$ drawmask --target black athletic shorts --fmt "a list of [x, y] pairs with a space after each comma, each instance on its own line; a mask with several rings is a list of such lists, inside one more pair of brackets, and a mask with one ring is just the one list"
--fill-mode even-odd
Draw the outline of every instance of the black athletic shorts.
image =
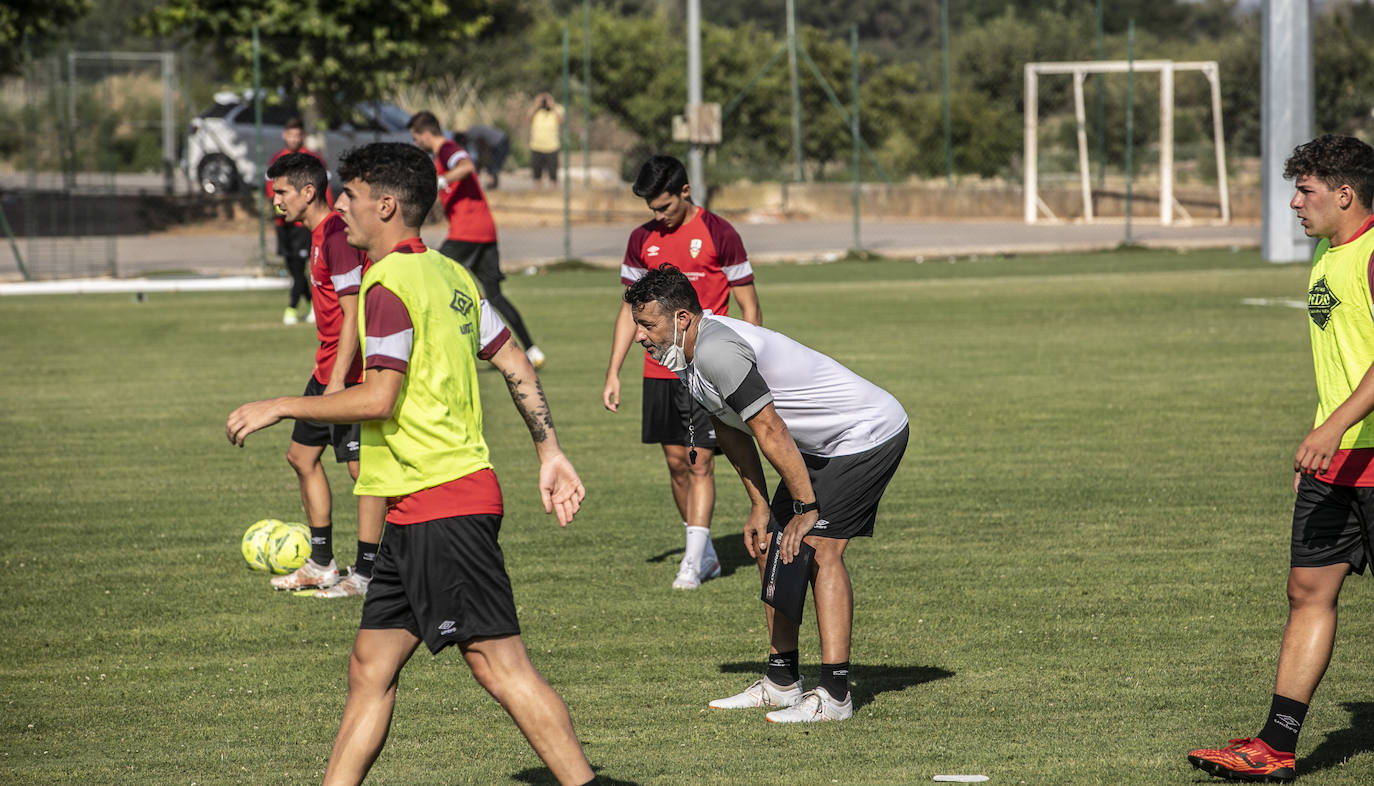
[[1290, 567], [1322, 567], [1348, 562], [1352, 572], [1362, 573], [1369, 561], [1374, 532], [1374, 489], [1333, 485], [1304, 474], [1300, 479], [1294, 509], [1290, 557]]
[[[332, 445], [337, 463], [345, 463], [359, 460], [360, 430], [359, 424], [326, 424], [296, 419], [292, 434], [292, 441], [302, 445], [317, 447]], [[303, 393], [304, 396], [322, 396], [326, 386], [318, 382], [312, 374]], [[346, 387], [351, 387], [354, 383], [348, 383]]]
[[447, 646], [477, 638], [516, 635], [520, 632], [511, 586], [498, 540], [502, 516], [487, 514], [440, 519], [424, 523], [397, 525], [387, 522], [362, 611], [361, 629], [404, 629], [422, 640], [434, 654]]
[[[714, 451], [716, 447], [715, 431], [708, 410], [692, 399], [685, 385], [677, 379], [644, 378], [642, 404], [642, 442], [646, 444], [660, 444], [686, 446], [691, 444]], [[689, 428], [689, 422], [694, 428], [695, 443], [690, 442], [693, 435]]]
[[558, 170], [559, 156], [559, 151], [545, 152], [531, 151], [530, 155], [532, 175], [533, 179], [537, 181], [541, 178], [542, 174], [547, 174], [551, 181], [556, 182]]
[[[908, 427], [887, 441], [862, 453], [828, 458], [803, 453], [811, 484], [820, 506], [819, 519], [809, 535], [842, 539], [872, 536], [879, 503], [904, 454], [909, 436]], [[785, 484], [779, 482], [771, 504], [770, 532], [784, 525], [793, 518], [792, 507], [793, 498]]]
[[500, 268], [498, 247], [496, 242], [480, 243], [453, 240], [444, 240], [439, 250], [441, 254], [459, 263], [469, 271], [477, 281], [483, 285], [484, 291], [488, 283], [498, 283], [506, 278]]

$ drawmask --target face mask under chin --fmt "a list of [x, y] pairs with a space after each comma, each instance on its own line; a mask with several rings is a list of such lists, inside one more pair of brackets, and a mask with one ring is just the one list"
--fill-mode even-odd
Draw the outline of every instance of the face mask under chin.
[[[688, 364], [683, 346], [678, 344], [678, 332], [676, 319], [674, 319], [674, 335], [672, 343], [668, 348], [661, 350], [661, 357], [655, 358], [658, 362], [670, 371], [677, 373], [685, 370]], [[682, 335], [685, 344], [685, 330]]]

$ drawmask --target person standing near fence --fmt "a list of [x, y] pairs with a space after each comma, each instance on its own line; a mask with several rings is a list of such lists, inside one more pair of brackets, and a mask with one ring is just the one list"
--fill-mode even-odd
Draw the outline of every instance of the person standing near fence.
[[[311, 243], [311, 230], [298, 221], [288, 221], [278, 212], [275, 216], [277, 240], [277, 249], [291, 278], [288, 305], [283, 315], [283, 324], [293, 325], [304, 319], [308, 322], [316, 322], [312, 305], [310, 288], [306, 270]], [[316, 157], [324, 166], [324, 160], [316, 153], [304, 147], [305, 137], [303, 120], [293, 116], [286, 121], [282, 133], [284, 148], [272, 156], [268, 164], [269, 169], [283, 156], [294, 153], [304, 153]], [[265, 176], [265, 190], [268, 203], [272, 205], [274, 196], [272, 177]], [[327, 201], [327, 194], [321, 194], [321, 199]]]
[[554, 100], [550, 93], [544, 92], [538, 95], [529, 114], [529, 147], [531, 154], [531, 165], [532, 179], [536, 187], [542, 187], [543, 175], [547, 175], [551, 187], [556, 185], [558, 180], [559, 153], [561, 148], [561, 132], [563, 120], [563, 110]]
[[501, 282], [505, 277], [500, 268], [496, 227], [488, 204], [477, 178], [475, 165], [467, 151], [444, 135], [435, 115], [427, 110], [412, 115], [407, 124], [415, 144], [433, 155], [438, 178], [439, 198], [449, 221], [448, 235], [438, 252], [461, 264], [479, 281], [488, 301], [499, 313], [508, 327], [515, 333], [534, 367], [540, 369], [547, 357], [534, 343], [519, 311], [501, 292]]
[[510, 137], [504, 130], [488, 125], [472, 125], [462, 134], [463, 144], [472, 156], [474, 165], [478, 171], [487, 171], [489, 178], [487, 188], [494, 190], [499, 189], [500, 175], [510, 149]]

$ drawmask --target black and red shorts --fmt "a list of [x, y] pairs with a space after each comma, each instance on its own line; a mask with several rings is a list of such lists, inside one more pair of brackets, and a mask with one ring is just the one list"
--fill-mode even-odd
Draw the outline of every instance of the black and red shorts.
[[504, 558], [498, 540], [502, 517], [492, 513], [434, 520], [425, 523], [398, 525], [387, 522], [363, 607], [361, 629], [404, 629], [424, 641], [430, 651], [436, 653], [447, 646], [480, 638], [518, 635], [520, 631], [510, 581], [504, 567]]

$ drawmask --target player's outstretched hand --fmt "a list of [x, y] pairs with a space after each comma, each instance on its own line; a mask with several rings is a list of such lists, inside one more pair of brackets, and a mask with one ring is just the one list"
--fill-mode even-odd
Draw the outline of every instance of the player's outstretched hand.
[[555, 513], [561, 526], [566, 527], [573, 519], [586, 495], [585, 488], [570, 461], [561, 452], [541, 461], [539, 477], [539, 487], [542, 501], [546, 513]]
[[273, 425], [281, 420], [282, 416], [276, 413], [276, 399], [245, 403], [230, 414], [226, 423], [226, 436], [231, 444], [242, 447], [247, 436], [254, 432]]
[[751, 558], [758, 559], [765, 556], [771, 539], [767, 530], [771, 510], [766, 505], [760, 508], [751, 510], [744, 526], [744, 539], [745, 547]]

